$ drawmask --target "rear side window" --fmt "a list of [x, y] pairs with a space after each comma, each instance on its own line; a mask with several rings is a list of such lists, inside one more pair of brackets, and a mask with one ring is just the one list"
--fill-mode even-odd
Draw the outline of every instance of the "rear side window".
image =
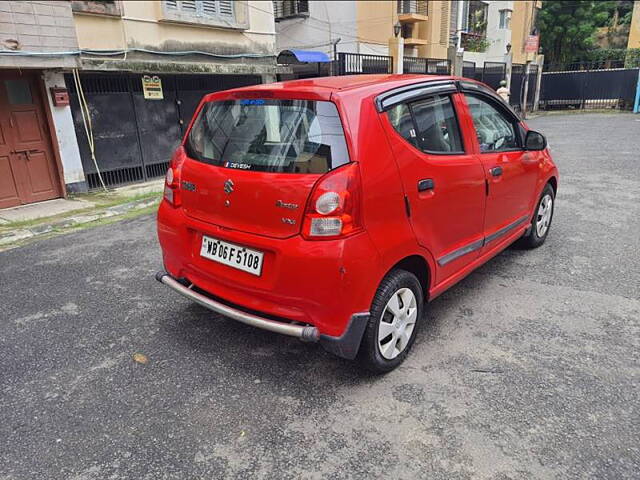
[[460, 134], [450, 97], [437, 95], [426, 99], [415, 102], [411, 106], [417, 127], [418, 142], [422, 150], [429, 152], [448, 153], [461, 153], [463, 150], [461, 143]]
[[453, 106], [450, 97], [445, 95], [436, 95], [406, 104], [398, 104], [388, 111], [390, 121], [393, 126], [403, 138], [416, 147], [428, 153], [445, 154], [458, 154], [464, 152], [459, 129]]
[[390, 121], [395, 130], [406, 140], [413, 145], [417, 147], [415, 127], [413, 121], [410, 109], [408, 104], [398, 104], [389, 110], [388, 115]]
[[210, 102], [204, 105], [193, 125], [185, 146], [190, 157], [209, 164], [229, 168], [279, 173], [307, 173], [322, 174], [349, 162], [349, 158], [341, 122], [335, 104], [325, 101], [258, 99], [242, 99], [230, 101]]

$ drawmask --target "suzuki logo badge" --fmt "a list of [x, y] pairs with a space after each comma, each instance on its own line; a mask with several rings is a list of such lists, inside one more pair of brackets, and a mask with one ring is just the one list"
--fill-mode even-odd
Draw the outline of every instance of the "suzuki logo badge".
[[234, 184], [232, 180], [230, 179], [229, 179], [225, 181], [224, 186], [224, 192], [227, 194], [229, 194], [233, 192], [234, 190]]

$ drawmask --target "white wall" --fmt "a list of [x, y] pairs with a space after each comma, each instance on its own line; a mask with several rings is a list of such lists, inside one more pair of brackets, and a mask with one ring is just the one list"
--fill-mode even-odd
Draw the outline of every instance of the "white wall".
[[500, 10], [507, 9], [513, 11], [513, 1], [509, 0], [493, 0], [491, 1], [485, 1], [488, 5], [487, 20], [487, 30], [486, 37], [489, 42], [489, 46], [485, 52], [464, 52], [464, 60], [476, 62], [476, 66], [481, 67], [485, 61], [494, 62], [505, 62], [506, 45], [511, 43], [511, 29], [503, 29], [499, 28]]
[[62, 163], [65, 184], [72, 184], [80, 182], [85, 182], [85, 178], [78, 146], [78, 141], [75, 131], [70, 106], [58, 107], [54, 106], [50, 93], [50, 87], [66, 87], [63, 74], [59, 72], [44, 70], [44, 79], [50, 111], [51, 111], [57, 138], [59, 151]]
[[364, 54], [378, 55], [382, 55], [386, 56], [390, 55], [389, 50], [389, 45], [382, 45], [373, 43], [359, 42], [359, 53]]
[[337, 48], [338, 52], [358, 52], [356, 17], [356, 5], [354, 1], [309, 1], [309, 18], [293, 18], [276, 22], [276, 42], [277, 52], [287, 49], [294, 48], [307, 50], [322, 51], [332, 56], [332, 47], [331, 42], [338, 38], [342, 39]]
[[511, 42], [511, 29], [499, 29], [500, 10], [506, 9], [513, 10], [513, 1], [505, 1], [499, 0], [489, 2], [488, 11], [487, 34], [487, 38], [490, 42], [490, 45], [486, 52], [486, 60], [491, 61], [502, 62], [506, 53], [506, 45]]

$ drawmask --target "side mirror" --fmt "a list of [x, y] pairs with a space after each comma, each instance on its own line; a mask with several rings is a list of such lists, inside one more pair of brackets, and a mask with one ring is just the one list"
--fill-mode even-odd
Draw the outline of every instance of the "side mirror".
[[547, 146], [547, 142], [545, 137], [540, 133], [532, 130], [528, 130], [525, 139], [525, 150], [533, 151], [537, 151], [544, 150]]

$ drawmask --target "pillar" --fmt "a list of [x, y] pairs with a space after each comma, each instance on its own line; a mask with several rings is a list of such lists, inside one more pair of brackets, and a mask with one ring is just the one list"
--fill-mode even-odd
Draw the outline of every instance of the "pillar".
[[389, 48], [389, 53], [393, 58], [393, 73], [399, 74], [403, 73], [404, 44], [404, 38], [400, 37], [390, 37], [388, 42]]

